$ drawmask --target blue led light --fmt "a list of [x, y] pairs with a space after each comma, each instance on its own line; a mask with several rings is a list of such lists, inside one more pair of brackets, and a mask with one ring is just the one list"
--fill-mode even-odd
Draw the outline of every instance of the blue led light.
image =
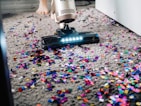
[[72, 41], [72, 38], [69, 38], [69, 41]]
[[76, 37], [76, 40], [79, 40], [79, 37]]
[[76, 40], [74, 36], [72, 39], [74, 42]]
[[65, 38], [65, 41], [68, 42], [70, 40], [67, 38]]
[[65, 41], [64, 37], [62, 40], [61, 38], [61, 42], [65, 42]]
[[78, 39], [83, 40], [83, 37], [79, 36], [81, 37]]

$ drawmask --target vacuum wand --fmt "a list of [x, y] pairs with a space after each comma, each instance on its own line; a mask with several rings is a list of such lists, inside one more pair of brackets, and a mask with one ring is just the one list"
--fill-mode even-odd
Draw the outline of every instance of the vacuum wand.
[[80, 45], [84, 44], [97, 43], [99, 42], [99, 38], [98, 34], [97, 34], [90, 32], [77, 32], [74, 27], [69, 27], [68, 23], [73, 22], [76, 18], [76, 12], [75, 1], [73, 0], [52, 0], [51, 10], [54, 15], [55, 19], [55, 22], [59, 24], [60, 26], [57, 30], [56, 28], [56, 33], [54, 35], [46, 36], [42, 37], [41, 40], [41, 45], [43, 49], [47, 49], [50, 48], [54, 49], [55, 48], [59, 48], [68, 45]]

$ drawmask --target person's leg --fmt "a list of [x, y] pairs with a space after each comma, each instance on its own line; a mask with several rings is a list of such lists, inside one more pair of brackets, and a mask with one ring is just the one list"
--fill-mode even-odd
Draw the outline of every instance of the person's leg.
[[54, 4], [54, 0], [51, 0], [51, 10], [50, 15], [51, 13], [51, 19], [54, 19], [55, 8]]
[[36, 13], [41, 14], [48, 14], [49, 13], [47, 5], [48, 1], [49, 0], [39, 0], [39, 6], [37, 10], [36, 9]]
[[58, 22], [56, 18], [55, 11], [55, 7], [54, 0], [52, 0], [51, 3], [51, 19], [54, 19], [56, 23]]

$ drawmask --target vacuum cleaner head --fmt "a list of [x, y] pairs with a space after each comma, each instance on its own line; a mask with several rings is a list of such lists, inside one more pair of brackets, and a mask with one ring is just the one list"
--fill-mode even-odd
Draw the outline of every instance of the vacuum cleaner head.
[[44, 49], [48, 50], [49, 48], [53, 49], [60, 48], [64, 46], [71, 45], [79, 45], [93, 43], [97, 43], [99, 42], [99, 38], [98, 34], [95, 34], [91, 32], [78, 32], [73, 28], [69, 28], [68, 24], [66, 23], [69, 23], [75, 20], [76, 18], [76, 13], [75, 0], [54, 0], [55, 14], [56, 14], [55, 16], [60, 25], [62, 24], [60, 23], [64, 24], [63, 29], [57, 29], [55, 34], [54, 35], [46, 36], [42, 37], [41, 39], [41, 43], [42, 49]]
[[100, 41], [99, 38], [98, 34], [95, 34], [91, 32], [77, 32], [74, 28], [70, 28], [67, 26], [63, 29], [57, 29], [55, 34], [54, 35], [46, 36], [42, 37], [41, 39], [41, 43], [42, 49], [46, 50], [50, 48], [53, 49], [59, 48], [64, 46], [71, 45], [81, 45], [85, 44], [98, 43]]

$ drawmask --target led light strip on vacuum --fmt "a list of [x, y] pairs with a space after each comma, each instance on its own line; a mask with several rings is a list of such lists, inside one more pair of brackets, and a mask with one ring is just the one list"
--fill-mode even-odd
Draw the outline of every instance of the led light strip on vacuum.
[[70, 37], [62, 38], [61, 41], [62, 43], [75, 42], [82, 41], [83, 39], [83, 37], [81, 36], [77, 37]]

